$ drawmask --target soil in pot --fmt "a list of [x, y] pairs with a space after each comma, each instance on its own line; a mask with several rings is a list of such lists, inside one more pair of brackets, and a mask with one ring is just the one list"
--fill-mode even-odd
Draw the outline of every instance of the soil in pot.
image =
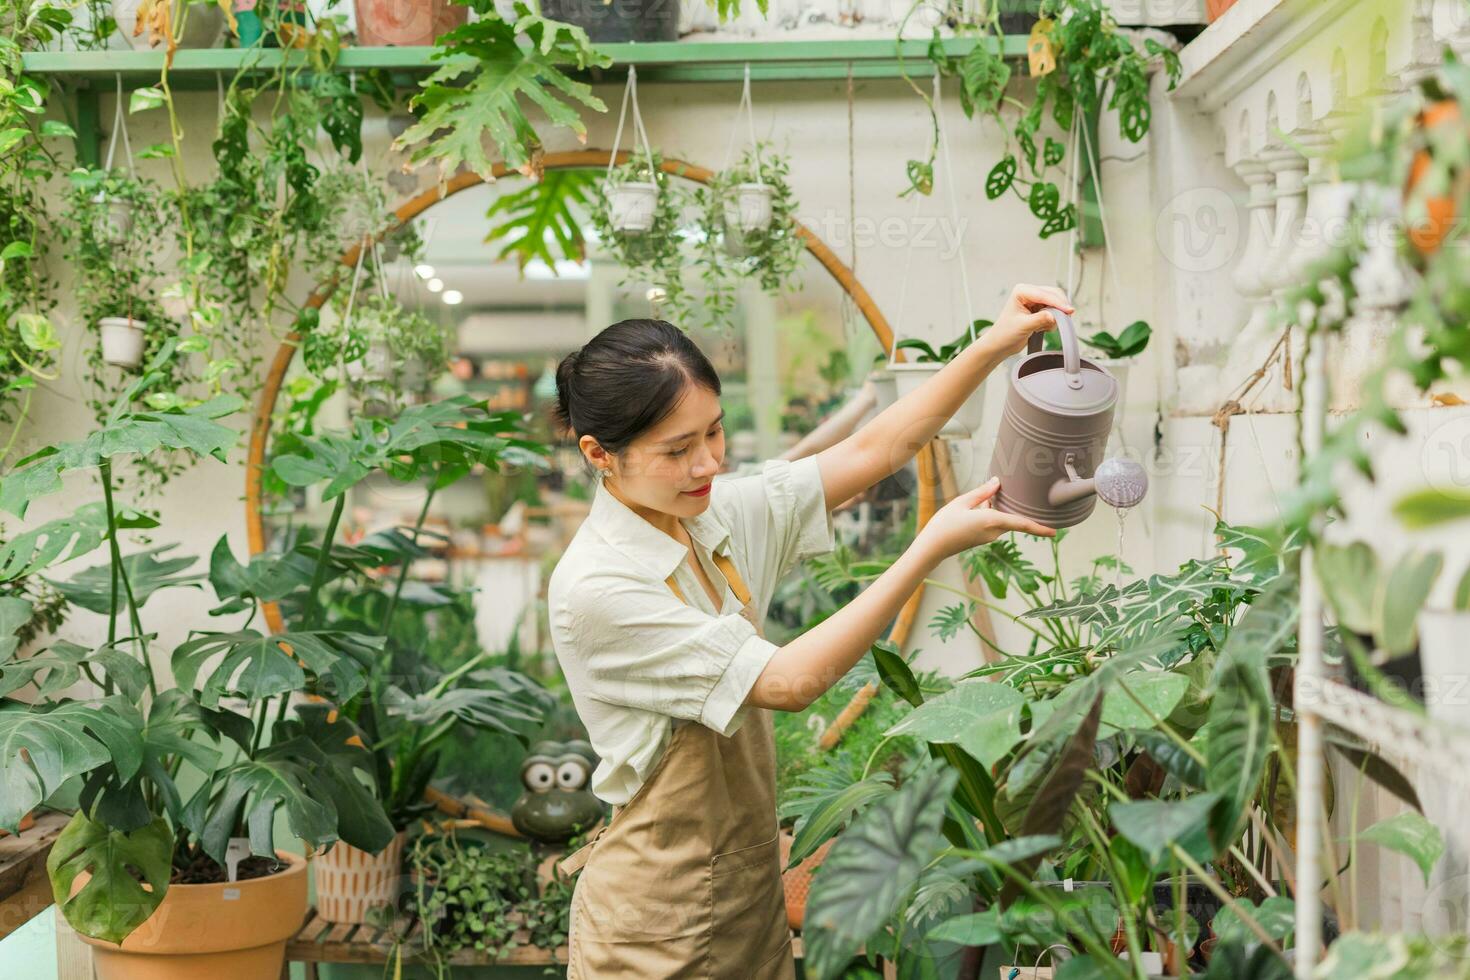
[[[249, 980], [279, 977], [284, 958], [286, 941], [303, 925], [307, 907], [307, 864], [303, 857], [277, 851], [284, 866], [249, 879], [201, 884], [173, 883], [156, 911], [119, 945], [82, 937], [93, 949], [93, 965], [98, 980]], [[213, 870], [191, 864], [184, 874], [224, 877], [217, 865]], [[241, 863], [241, 873], [250, 861], [258, 861], [257, 869], [271, 867], [269, 859], [251, 859]], [[86, 881], [80, 875], [75, 886], [78, 890]]]
[[673, 42], [678, 40], [679, 3], [675, 0], [559, 0], [542, 0], [541, 11], [545, 17], [569, 23], [584, 29], [593, 43], [655, 42]]
[[439, 36], [466, 23], [469, 8], [444, 0], [355, 0], [358, 45], [366, 47], [395, 46], [431, 46]]

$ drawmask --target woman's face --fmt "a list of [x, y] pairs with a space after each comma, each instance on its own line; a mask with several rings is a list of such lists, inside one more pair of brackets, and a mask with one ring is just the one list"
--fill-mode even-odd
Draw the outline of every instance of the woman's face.
[[711, 481], [723, 466], [725, 451], [723, 413], [717, 395], [700, 385], [687, 385], [677, 406], [666, 418], [633, 441], [623, 452], [613, 457], [603, 451], [589, 435], [581, 439], [582, 448], [597, 466], [605, 468], [620, 497], [629, 505], [682, 517], [698, 516], [709, 507]]

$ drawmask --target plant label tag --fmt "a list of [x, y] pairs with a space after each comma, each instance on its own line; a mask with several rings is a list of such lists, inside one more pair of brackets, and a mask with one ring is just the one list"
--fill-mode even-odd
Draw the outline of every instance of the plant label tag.
[[239, 863], [250, 855], [249, 839], [242, 837], [231, 837], [228, 843], [225, 858], [227, 870], [227, 880], [233, 882], [237, 880], [237, 871]]
[[1051, 37], [1055, 22], [1047, 17], [1036, 21], [1029, 35], [1027, 47], [1030, 76], [1039, 77], [1052, 73], [1057, 67], [1055, 50]]
[[241, 890], [237, 888], [227, 888], [222, 891], [222, 900], [227, 901], [235, 901], [240, 898]]

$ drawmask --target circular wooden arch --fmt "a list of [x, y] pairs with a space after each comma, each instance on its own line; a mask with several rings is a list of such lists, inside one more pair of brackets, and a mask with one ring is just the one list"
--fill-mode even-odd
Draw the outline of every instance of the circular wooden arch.
[[[302, 335], [293, 331], [282, 340], [271, 362], [254, 413], [248, 446], [245, 491], [248, 548], [253, 557], [266, 549], [262, 496], [262, 477], [273, 412], [286, 373], [300, 343]], [[796, 230], [806, 249], [852, 299], [886, 352], [894, 341], [891, 327], [862, 284], [821, 238], [797, 221]], [[390, 234], [451, 195], [484, 182], [476, 173], [461, 173], [401, 204], [395, 211], [396, 224], [383, 234]], [[919, 480], [917, 526], [923, 527], [935, 512], [940, 481], [940, 456], [947, 465], [948, 455], [936, 453], [936, 440], [931, 440], [916, 454]], [[543, 170], [608, 168], [610, 151], [590, 149], [548, 154], [542, 160]], [[338, 273], [315, 289], [305, 306], [320, 309], [335, 291], [345, 270], [348, 275], [356, 266], [362, 242], [343, 252]], [[912, 629], [924, 590], [922, 582], [904, 605], [888, 639], [901, 650]], [[662, 161], [662, 172], [708, 185], [714, 175], [709, 169], [673, 159]], [[276, 603], [263, 604], [266, 622], [273, 631], [284, 632], [284, 622]], [[874, 692], [864, 689], [849, 707], [855, 718]], [[497, 162], [492, 173], [496, 179], [524, 175]], [[615, 164], [626, 163], [629, 153], [617, 152]]]

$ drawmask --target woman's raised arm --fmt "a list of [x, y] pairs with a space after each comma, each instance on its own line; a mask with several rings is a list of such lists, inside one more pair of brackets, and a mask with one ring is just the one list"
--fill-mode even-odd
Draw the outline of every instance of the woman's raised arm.
[[1033, 332], [1055, 328], [1054, 317], [1043, 309], [1054, 306], [1070, 314], [1074, 311], [1063, 292], [1053, 287], [1017, 285], [991, 327], [934, 376], [845, 439], [817, 454], [828, 508], [833, 509], [900, 469], [933, 437], [995, 367], [1007, 357], [1023, 349]]

